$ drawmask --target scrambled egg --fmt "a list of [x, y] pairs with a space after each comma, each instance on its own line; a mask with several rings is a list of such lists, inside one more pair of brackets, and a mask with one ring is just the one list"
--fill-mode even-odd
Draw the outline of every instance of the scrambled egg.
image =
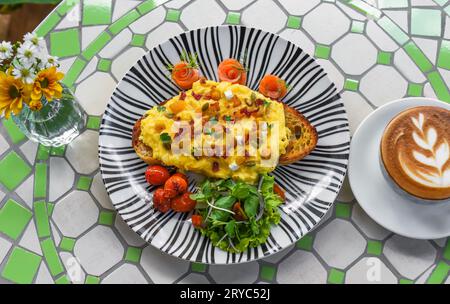
[[273, 171], [277, 165], [279, 156], [285, 153], [289, 140], [289, 130], [285, 125], [284, 105], [268, 98], [257, 92], [253, 91], [246, 86], [224, 82], [218, 83], [213, 81], [201, 80], [196, 82], [191, 90], [179, 94], [162, 105], [156, 106], [146, 113], [141, 123], [141, 135], [140, 140], [153, 149], [153, 158], [157, 159], [167, 166], [174, 166], [182, 170], [200, 173], [209, 177], [220, 178], [231, 178], [248, 182], [256, 182], [259, 174]]

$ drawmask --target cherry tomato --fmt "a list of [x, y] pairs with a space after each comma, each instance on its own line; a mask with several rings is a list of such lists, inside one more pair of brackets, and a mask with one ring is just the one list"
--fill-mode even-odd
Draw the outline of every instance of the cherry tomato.
[[178, 176], [182, 178], [183, 178], [186, 182], [188, 185], [189, 183], [187, 176], [185, 174], [178, 172], [174, 174], [173, 173], [172, 177], [174, 176]]
[[247, 220], [247, 217], [242, 207], [240, 202], [237, 202], [233, 205], [232, 210], [235, 214], [233, 215], [234, 219], [238, 221], [242, 221]]
[[154, 208], [159, 211], [164, 213], [170, 210], [171, 203], [169, 199], [165, 198], [165, 192], [163, 188], [161, 187], [154, 191], [153, 198]]
[[197, 228], [201, 227], [203, 224], [203, 217], [200, 215], [192, 215], [192, 218], [191, 218], [193, 226]]
[[179, 212], [188, 212], [192, 211], [195, 207], [196, 205], [196, 201], [191, 199], [190, 196], [191, 193], [187, 192], [182, 195], [177, 197], [171, 201], [171, 207], [174, 211]]
[[285, 200], [285, 193], [284, 189], [283, 189], [279, 186], [276, 184], [274, 186], [274, 193], [278, 195], [284, 202]]
[[179, 176], [172, 176], [166, 181], [164, 185], [165, 197], [168, 198], [173, 198], [180, 194], [181, 194], [187, 191], [188, 184], [187, 183], [185, 179]]
[[153, 165], [148, 167], [145, 173], [145, 177], [148, 183], [152, 185], [161, 185], [165, 183], [168, 180], [170, 176], [169, 171], [164, 167], [157, 165]]

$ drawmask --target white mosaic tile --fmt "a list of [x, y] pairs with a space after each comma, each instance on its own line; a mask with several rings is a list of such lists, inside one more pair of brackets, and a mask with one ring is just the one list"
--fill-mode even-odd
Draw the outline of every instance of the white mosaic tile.
[[83, 51], [94, 39], [98, 37], [100, 33], [101, 33], [105, 30], [107, 26], [101, 25], [99, 26], [92, 26], [82, 27], [81, 30], [81, 47]]
[[296, 29], [284, 29], [279, 35], [288, 41], [289, 41], [295, 44], [299, 47], [304, 51], [310, 55], [314, 55], [315, 47], [314, 43], [301, 31]]
[[368, 257], [362, 259], [354, 265], [346, 272], [345, 283], [350, 284], [396, 284], [398, 281], [394, 274], [390, 271], [388, 267], [379, 259], [374, 257]]
[[39, 268], [36, 278], [35, 283], [38, 284], [54, 284], [54, 281], [44, 261], [42, 261]]
[[115, 221], [115, 226], [117, 229], [119, 233], [127, 243], [128, 245], [138, 247], [143, 246], [146, 242], [136, 233], [126, 224], [120, 216], [116, 216]]
[[158, 25], [163, 22], [166, 15], [166, 11], [164, 7], [160, 6], [149, 13], [140, 18], [129, 26], [133, 33], [138, 34], [146, 34], [149, 32]]
[[97, 222], [99, 212], [98, 208], [88, 193], [83, 191], [75, 191], [70, 193], [55, 205], [52, 217], [57, 226], [64, 236], [71, 237], [77, 237], [90, 228], [93, 224]]
[[147, 281], [138, 268], [134, 265], [126, 263], [121, 266], [108, 275], [102, 280], [101, 284], [144, 284], [148, 283]]
[[112, 16], [112, 22], [114, 22], [137, 6], [137, 5], [141, 3], [141, 1], [131, 0], [121, 0], [115, 2], [114, 9]]
[[[76, 90], [76, 94], [75, 94], [83, 108], [89, 115], [94, 115], [98, 116], [102, 115], [106, 108], [107, 103], [108, 103], [113, 92], [116, 86], [116, 82], [114, 80], [109, 74], [105, 73], [97, 72], [79, 84]], [[97, 90], [90, 90], [91, 86], [95, 86]]]
[[366, 116], [370, 114], [373, 110], [372, 108], [364, 99], [359, 93], [348, 91], [344, 91], [342, 94], [342, 99], [344, 103], [347, 112], [351, 134], [353, 135], [357, 128]]
[[343, 88], [345, 79], [344, 78], [343, 74], [338, 70], [334, 64], [333, 64], [328, 60], [322, 59], [318, 59], [317, 61], [321, 66], [327, 74], [330, 80], [335, 84], [338, 91], [341, 91]]
[[303, 15], [310, 11], [322, 1], [318, 0], [301, 1], [295, 0], [279, 0], [279, 1], [283, 7], [287, 10], [289, 14], [294, 15]]
[[[68, 163], [64, 158], [56, 157], [51, 157], [49, 163], [49, 199], [52, 203], [57, 200], [73, 186], [75, 179], [75, 174], [72, 169]], [[65, 174], [61, 174], [62, 171]]]
[[[447, 240], [447, 238], [440, 238], [442, 239], [438, 239], [432, 240], [435, 244], [442, 248], [446, 246]], [[450, 243], [450, 240], [449, 241]]]
[[399, 47], [393, 39], [380, 27], [374, 21], [370, 20], [367, 22], [366, 29], [367, 37], [378, 46], [381, 50], [385, 51], [389, 51], [391, 52], [397, 50]]
[[450, 70], [439, 68], [438, 67], [438, 72], [439, 72], [443, 79], [446, 84], [450, 84]]
[[[329, 266], [341, 269], [345, 268], [359, 256], [364, 252], [366, 245], [366, 241], [354, 227], [350, 222], [340, 219], [335, 219], [318, 231], [313, 245], [317, 252], [325, 261]], [[342, 246], [342, 244], [346, 244], [346, 246]]]
[[443, 38], [448, 39], [450, 39], [450, 17], [448, 16], [446, 16], [445, 21], [445, 25]]
[[56, 27], [55, 29], [58, 30], [76, 27], [79, 26], [81, 19], [81, 6], [80, 4], [76, 4], [72, 9], [68, 11], [64, 18], [62, 20]]
[[423, 94], [425, 98], [426, 97], [433, 98], [438, 99], [438, 98], [435, 92], [430, 83], [426, 83], [424, 86]]
[[[375, 47], [364, 35], [351, 33], [340, 40], [332, 47], [331, 54], [332, 57], [338, 65], [346, 73], [352, 75], [360, 75], [366, 71], [376, 63], [377, 59], [377, 51]], [[352, 46], [350, 52], [348, 46], [350, 45]]]
[[282, 259], [290, 253], [295, 246], [294, 244], [290, 246], [289, 246], [281, 251], [268, 257], [264, 259], [262, 259], [266, 262], [267, 262], [275, 264], [282, 260]]
[[364, 21], [367, 19], [365, 15], [358, 11], [351, 8], [347, 5], [346, 4], [339, 1], [336, 1], [336, 5], [349, 17], [354, 20], [363, 21]]
[[178, 282], [178, 284], [208, 284], [210, 283], [207, 278], [204, 275], [192, 273], [190, 274]]
[[416, 6], [436, 6], [437, 4], [432, 0], [411, 0], [411, 6], [415, 7]]
[[128, 29], [127, 28], [123, 30], [112, 39], [98, 54], [100, 57], [109, 59], [112, 58], [118, 54], [124, 49], [128, 46], [132, 39], [132, 32]]
[[437, 266], [433, 266], [428, 269], [421, 275], [420, 276], [415, 282], [415, 284], [425, 284], [427, 280], [428, 279], [435, 268]]
[[65, 73], [68, 71], [76, 59], [76, 57], [72, 57], [70, 58], [59, 60], [60, 66], [60, 70]]
[[[251, 25], [252, 27], [256, 27], [266, 31], [275, 33], [282, 29], [285, 25], [287, 21], [287, 17], [284, 13], [273, 1], [269, 0], [259, 0], [254, 3], [245, 9], [241, 16], [241, 20], [242, 24], [247, 25]], [[270, 19], [273, 22], [266, 22]]]
[[186, 4], [190, 2], [192, 0], [174, 0], [166, 3], [165, 6], [169, 8], [178, 9], [182, 7]]
[[5, 138], [0, 134], [0, 155], [7, 151], [9, 149], [9, 145]]
[[118, 80], [123, 78], [123, 77], [128, 71], [134, 63], [144, 55], [145, 55], [145, 51], [143, 49], [139, 48], [131, 48], [126, 51], [121, 55], [113, 61], [111, 68], [112, 73], [115, 77]]
[[216, 283], [223, 284], [250, 284], [254, 283], [257, 279], [258, 275], [259, 265], [257, 262], [251, 262], [238, 265], [211, 265], [209, 268], [209, 272], [211, 276], [212, 276]]
[[354, 200], [355, 199], [350, 186], [348, 176], [348, 174], [345, 178], [340, 191], [338, 195], [336, 200], [340, 202], [343, 202], [348, 203]]
[[415, 64], [406, 52], [402, 49], [398, 49], [394, 55], [393, 63], [408, 80], [412, 82], [421, 83], [425, 81], [426, 79], [422, 72], [420, 70]]
[[[313, 254], [309, 252], [298, 250], [281, 263], [278, 267], [277, 276], [276, 278], [278, 283], [285, 284], [285, 283], [306, 284], [322, 284], [326, 283], [327, 279], [327, 272], [325, 269]], [[302, 271], [298, 271], [299, 268]]]
[[406, 32], [409, 32], [409, 24], [408, 11], [400, 10], [387, 10], [383, 12], [396, 24], [402, 29]]
[[389, 239], [385, 244], [383, 252], [386, 257], [390, 262], [398, 271], [401, 275], [409, 279], [415, 279], [423, 272], [432, 265], [436, 257], [436, 249], [427, 241], [410, 239], [395, 235]]
[[355, 224], [360, 228], [367, 237], [373, 239], [378, 240], [382, 240], [389, 236], [391, 232], [382, 227], [373, 221], [364, 211], [359, 204], [354, 204], [352, 212], [352, 219]]
[[32, 209], [33, 201], [33, 195], [34, 179], [34, 175], [30, 175], [15, 191], [15, 192], [26, 204], [30, 209]]
[[52, 220], [50, 223], [51, 232], [55, 243], [55, 246], [59, 246], [59, 245], [61, 241], [61, 235], [56, 226], [53, 222]]
[[316, 42], [329, 45], [335, 41], [350, 29], [350, 21], [347, 16], [343, 13], [334, 5], [330, 3], [323, 3], [306, 15], [302, 23], [302, 27], [311, 35]]
[[189, 262], [181, 260], [163, 253], [160, 251], [149, 245], [142, 252], [140, 264], [149, 276], [154, 283], [159, 284], [167, 284], [172, 283], [177, 280], [180, 276], [188, 271], [190, 264]]
[[0, 262], [1, 264], [8, 253], [12, 245], [12, 243], [7, 240], [0, 237]]
[[98, 132], [90, 130], [87, 130], [76, 138], [72, 143], [67, 146], [66, 153], [67, 158], [78, 173], [85, 174], [90, 174], [94, 171], [99, 167], [98, 156]]
[[60, 252], [59, 255], [61, 259], [61, 261], [65, 268], [69, 279], [73, 284], [84, 284], [86, 276], [86, 274], [82, 268], [80, 263], [76, 257], [72, 254], [68, 252]]
[[114, 210], [111, 200], [107, 192], [100, 173], [99, 171], [94, 177], [91, 186], [91, 192], [104, 209]]
[[39, 255], [42, 255], [42, 253], [36, 228], [34, 221], [30, 221], [19, 243], [19, 245]]
[[246, 6], [253, 2], [255, 2], [255, 0], [238, 0], [240, 1], [232, 0], [219, 0], [230, 10], [240, 10]]
[[432, 63], [435, 63], [437, 58], [438, 48], [438, 40], [432, 39], [414, 37], [412, 39], [417, 45], [424, 53]]
[[79, 76], [77, 80], [77, 84], [81, 82], [90, 76], [95, 72], [96, 72], [99, 59], [97, 57], [93, 57], [86, 66], [83, 70]]
[[[183, 30], [178, 24], [174, 23], [164, 23], [158, 27], [154, 30], [147, 36], [146, 45], [147, 49], [152, 49], [168, 39], [177, 35], [183, 32]], [[129, 52], [136, 60], [140, 58], [145, 53], [141, 49], [137, 48], [129, 50], [119, 57], [126, 59], [125, 54]], [[117, 58], [113, 64], [113, 73], [118, 77], [114, 71], [114, 65], [118, 60]], [[137, 50], [141, 51], [142, 55], [137, 56]], [[125, 66], [126, 62], [122, 62], [122, 65]], [[132, 54], [131, 50], [134, 50]], [[121, 73], [122, 75], [126, 73]]]
[[80, 238], [75, 245], [74, 251], [75, 255], [79, 260], [84, 269], [90, 274], [98, 276], [101, 275], [116, 264], [122, 259], [125, 250], [111, 229], [107, 227], [99, 225]]
[[380, 106], [388, 102], [404, 97], [407, 90], [407, 82], [393, 67], [378, 65], [371, 70], [364, 76], [360, 82], [360, 90], [366, 98], [368, 98], [370, 102], [376, 106]]
[[[214, 1], [206, 0], [197, 0], [191, 2], [188, 6], [184, 8], [181, 14], [181, 22], [189, 29], [194, 29], [209, 26], [213, 24], [222, 24], [226, 17], [226, 15], [222, 8]], [[209, 13], [203, 14], [199, 14], [199, 10], [204, 10]]]
[[[35, 141], [27, 140], [20, 148], [21, 152], [23, 153], [26, 159], [31, 164], [33, 164], [35, 160], [38, 147], [38, 143], [34, 142]], [[2, 154], [1, 147], [2, 143], [1, 142], [1, 135], [0, 138], [0, 154]]]

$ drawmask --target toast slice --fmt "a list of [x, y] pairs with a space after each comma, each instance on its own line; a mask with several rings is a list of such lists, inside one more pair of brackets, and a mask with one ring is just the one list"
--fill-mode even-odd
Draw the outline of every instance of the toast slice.
[[[286, 126], [290, 129], [291, 133], [290, 141], [285, 154], [281, 155], [279, 161], [280, 165], [285, 165], [293, 163], [300, 160], [308, 155], [316, 146], [318, 139], [318, 135], [315, 129], [305, 117], [296, 110], [284, 104], [285, 119], [286, 121]], [[139, 157], [145, 162], [150, 165], [157, 164], [161, 164], [160, 161], [152, 157], [152, 149], [139, 140], [141, 132], [141, 117], [135, 124], [133, 128], [132, 141], [134, 149]]]

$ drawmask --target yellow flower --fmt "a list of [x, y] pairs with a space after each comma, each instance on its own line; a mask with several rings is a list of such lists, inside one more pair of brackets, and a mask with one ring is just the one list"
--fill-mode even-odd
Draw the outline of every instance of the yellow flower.
[[0, 114], [4, 113], [8, 120], [12, 111], [15, 115], [19, 114], [23, 106], [23, 102], [27, 102], [29, 97], [30, 90], [29, 86], [25, 85], [20, 79], [16, 79], [11, 75], [4, 72], [0, 72]]
[[40, 99], [36, 100], [31, 100], [28, 105], [31, 110], [34, 111], [38, 111], [42, 109], [43, 105]]
[[31, 95], [32, 100], [40, 100], [44, 94], [45, 98], [46, 96], [47, 101], [51, 101], [55, 98], [61, 98], [63, 89], [59, 81], [64, 77], [63, 73], [57, 71], [56, 67], [51, 67], [51, 68], [40, 71], [37, 76], [36, 76]]

